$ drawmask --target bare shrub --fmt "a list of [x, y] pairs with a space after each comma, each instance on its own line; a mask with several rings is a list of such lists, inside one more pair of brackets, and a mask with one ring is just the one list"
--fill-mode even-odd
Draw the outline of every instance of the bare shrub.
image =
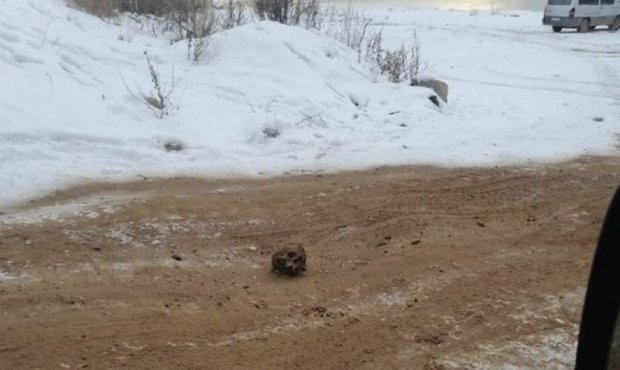
[[318, 28], [319, 26], [321, 10], [321, 4], [320, 0], [309, 0], [305, 9], [307, 10], [304, 13], [305, 19], [305, 23], [306, 27]]
[[165, 14], [171, 6], [174, 6], [187, 0], [70, 0], [79, 8], [96, 15], [101, 16], [109, 16], [119, 12], [128, 12], [136, 14], [151, 14], [160, 16]]
[[418, 75], [424, 68], [425, 70], [425, 65], [422, 65], [421, 58], [421, 46], [419, 40], [417, 36], [417, 32], [414, 30], [412, 39], [410, 47], [410, 58], [408, 64], [409, 74], [409, 78], [412, 79]]
[[[217, 15], [218, 9], [214, 4], [213, 0], [74, 0], [76, 5], [83, 10], [103, 16], [107, 16], [113, 23], [116, 18], [116, 23], [122, 27], [122, 19], [127, 19], [142, 32], [148, 32], [156, 37], [165, 32], [176, 34], [171, 41], [187, 40], [187, 59], [194, 63], [198, 63], [209, 47], [209, 37], [220, 28], [226, 28], [241, 24], [244, 20], [245, 6], [242, 0], [227, 0], [230, 12], [228, 17], [224, 19], [226, 26], [218, 24], [223, 18]], [[122, 31], [118, 38], [129, 42], [134, 36], [131, 31]], [[126, 16], [111, 17], [125, 12], [132, 13]]]
[[320, 0], [254, 0], [253, 5], [255, 13], [259, 20], [269, 20], [290, 25], [303, 25], [309, 28], [313, 27], [316, 28], [318, 23], [318, 18], [320, 10]]
[[382, 44], [382, 31], [374, 32], [369, 35], [366, 40], [365, 51], [365, 55], [368, 60], [374, 62], [378, 65], [381, 65], [384, 51]]
[[371, 20], [355, 9], [350, 0], [347, 7], [343, 12], [333, 4], [320, 16], [318, 23], [320, 32], [329, 37], [336, 39], [354, 50], [358, 53], [358, 60], [360, 63], [363, 50], [363, 46]]
[[212, 34], [216, 28], [214, 7], [213, 0], [184, 0], [173, 3], [169, 3], [169, 8], [167, 12], [168, 17], [175, 23], [182, 39], [189, 38], [195, 38], [206, 37]]
[[168, 22], [173, 24], [178, 36], [178, 40], [187, 40], [187, 59], [197, 63], [205, 52], [208, 45], [208, 39], [217, 29], [215, 10], [213, 0], [179, 0], [168, 4], [169, 7], [166, 15]]
[[361, 54], [361, 47], [366, 35], [367, 30], [372, 19], [365, 17], [352, 7], [352, 3], [349, 1], [348, 6], [343, 18], [343, 33], [342, 38], [344, 39], [344, 43], [351, 48]]
[[390, 82], [395, 83], [399, 83], [408, 80], [413, 80], [419, 73], [423, 67], [421, 64], [421, 47], [415, 31], [413, 31], [413, 37], [408, 46], [402, 45], [400, 48], [392, 50], [384, 49], [382, 45], [382, 32], [380, 31], [371, 35], [366, 41], [366, 57], [368, 61], [376, 64], [379, 68], [379, 72], [387, 77]]
[[122, 75], [120, 76], [124, 85], [130, 94], [137, 100], [145, 104], [149, 110], [153, 112], [157, 118], [162, 119], [169, 114], [171, 109], [174, 107], [178, 107], [178, 103], [176, 104], [172, 102], [171, 97], [176, 88], [175, 84], [174, 69], [172, 67], [170, 82], [170, 86], [164, 86], [161, 80], [160, 73], [153, 65], [146, 51], [145, 50], [144, 54], [147, 65], [148, 71], [151, 81], [151, 88], [147, 94], [140, 87], [136, 87], [135, 91], [129, 88]]
[[398, 49], [392, 50], [386, 50], [380, 68], [382, 74], [386, 74], [389, 81], [393, 83], [399, 83], [405, 80], [409, 77], [407, 68], [408, 62], [408, 53], [404, 46], [402, 46]]
[[164, 18], [148, 14], [139, 15], [139, 14], [128, 13], [124, 14], [118, 14], [117, 16], [107, 19], [109, 23], [118, 26], [120, 30], [118, 39], [130, 42], [138, 34], [149, 35], [156, 38], [161, 36], [167, 32], [173, 32], [174, 30], [168, 22], [166, 22]]
[[290, 24], [297, 25], [302, 25], [308, 28], [318, 28], [320, 9], [320, 0], [295, 0], [293, 10], [290, 19]]
[[111, 16], [115, 14], [119, 11], [120, 7], [120, 0], [71, 0], [70, 4], [82, 10], [95, 15], [102, 17], [107, 17]]
[[238, 26], [243, 25], [246, 21], [246, 5], [245, 1], [241, 0], [226, 0], [226, 1], [223, 7], [223, 14], [222, 19], [220, 22], [223, 29], [231, 29]]
[[167, 12], [171, 6], [175, 6], [187, 0], [116, 0], [120, 2], [119, 11], [124, 12], [128, 12], [138, 14], [149, 14], [161, 16], [167, 13]]
[[384, 48], [382, 30], [376, 31], [371, 30], [371, 19], [354, 8], [350, 0], [345, 9], [339, 8], [332, 3], [317, 17], [318, 30], [323, 34], [341, 42], [358, 53], [358, 62], [362, 62], [363, 57], [368, 62], [375, 66], [380, 74], [385, 75], [390, 82], [399, 83], [415, 77], [421, 70], [421, 48], [417, 34], [413, 30], [413, 36], [410, 42], [403, 44], [400, 48], [391, 50]]
[[274, 21], [285, 24], [288, 24], [289, 9], [294, 0], [254, 0], [254, 7], [256, 14], [260, 20], [269, 20]]
[[[187, 59], [196, 64], [200, 62], [210, 46], [210, 36], [221, 29], [229, 29], [242, 24], [246, 22], [246, 0], [225, 0], [217, 6], [213, 0], [72, 0], [74, 5], [81, 9], [106, 18], [121, 27], [120, 40], [131, 41], [137, 32], [148, 33], [156, 37], [166, 33], [172, 33], [171, 42], [186, 40], [187, 44]], [[126, 29], [129, 25], [124, 25], [122, 21], [129, 21], [131, 29]], [[298, 0], [301, 1], [318, 2], [318, 0]]]

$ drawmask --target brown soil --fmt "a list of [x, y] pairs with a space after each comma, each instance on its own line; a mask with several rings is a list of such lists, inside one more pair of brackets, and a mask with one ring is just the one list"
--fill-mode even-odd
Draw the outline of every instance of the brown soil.
[[[498, 369], [510, 364], [526, 368], [569, 368], [573, 360], [576, 332], [592, 254], [606, 205], [620, 178], [620, 158], [585, 158], [570, 163], [534, 168], [444, 169], [425, 167], [390, 168], [330, 175], [307, 175], [255, 181], [209, 181], [194, 179], [149, 180], [137, 183], [88, 185], [68, 190], [0, 214], [0, 369], [70, 368], [126, 369]], [[282, 246], [302, 244], [308, 255], [308, 271], [301, 277], [291, 278], [270, 273], [271, 253]]]

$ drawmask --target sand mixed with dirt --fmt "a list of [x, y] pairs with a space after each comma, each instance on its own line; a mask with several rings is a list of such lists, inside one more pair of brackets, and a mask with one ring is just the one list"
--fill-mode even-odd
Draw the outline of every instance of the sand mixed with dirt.
[[[583, 158], [573, 162], [547, 166], [455, 169], [423, 167], [383, 168], [370, 171], [319, 175], [315, 174], [254, 181], [176, 179], [117, 184], [94, 184], [70, 189], [0, 214], [0, 369], [172, 369], [466, 369], [571, 368], [581, 307], [594, 247], [608, 201], [620, 180], [620, 158]], [[298, 279], [277, 276], [269, 272], [271, 253], [281, 246], [302, 244], [308, 254], [308, 271]]]

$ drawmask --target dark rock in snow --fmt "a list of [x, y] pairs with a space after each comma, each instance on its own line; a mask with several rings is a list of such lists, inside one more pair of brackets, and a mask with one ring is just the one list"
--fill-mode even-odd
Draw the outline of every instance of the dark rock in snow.
[[439, 100], [437, 96], [435, 95], [433, 95], [429, 97], [429, 99], [432, 103], [438, 107], [440, 106]]
[[442, 81], [432, 78], [414, 77], [411, 81], [411, 86], [419, 86], [426, 87], [432, 89], [446, 104], [448, 101], [448, 93], [449, 91], [448, 84]]
[[176, 141], [170, 141], [166, 143], [165, 143], [164, 147], [167, 152], [176, 151], [181, 151], [184, 149], [184, 145], [180, 142]]
[[280, 132], [277, 128], [273, 127], [267, 127], [263, 130], [263, 134], [268, 138], [277, 138], [279, 135], [280, 137]]

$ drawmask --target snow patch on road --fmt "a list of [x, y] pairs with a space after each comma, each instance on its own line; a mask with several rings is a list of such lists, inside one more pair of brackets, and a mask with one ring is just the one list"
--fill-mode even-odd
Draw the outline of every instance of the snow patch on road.
[[0, 228], [3, 226], [9, 226], [26, 225], [40, 223], [46, 221], [53, 221], [58, 222], [63, 221], [69, 218], [97, 218], [102, 214], [108, 214], [115, 213], [119, 207], [128, 203], [142, 198], [144, 195], [132, 193], [118, 192], [103, 192], [68, 200], [50, 205], [24, 209], [13, 209], [0, 214]]
[[0, 271], [0, 281], [5, 281], [18, 279], [18, 277], [8, 273], [4, 271]]
[[21, 282], [29, 280], [36, 280], [32, 275], [26, 274], [21, 274], [17, 275], [6, 271], [0, 270], [0, 282]]
[[510, 341], [506, 343], [481, 345], [479, 349], [481, 353], [473, 353], [467, 356], [467, 360], [455, 361], [442, 361], [441, 363], [449, 369], [462, 369], [464, 365], [475, 364], [475, 369], [486, 370], [521, 370], [538, 369], [563, 370], [573, 368], [576, 351], [575, 330], [570, 331], [564, 328], [558, 328], [542, 333], [538, 333], [522, 337], [517, 341]]
[[585, 293], [585, 289], [579, 289], [575, 291], [569, 291], [559, 294], [542, 297], [543, 303], [534, 301], [517, 306], [507, 317], [527, 325], [537, 325], [541, 327], [540, 331], [531, 334], [518, 336], [518, 339], [504, 342], [495, 340], [479, 346], [477, 351], [456, 355], [449, 356], [440, 362], [448, 368], [460, 369], [470, 364], [475, 364], [477, 369], [490, 370], [494, 369], [519, 370], [544, 368], [553, 370], [568, 369], [573, 368], [576, 353], [578, 328], [577, 324], [559, 319], [559, 317], [578, 317], [582, 306]]

